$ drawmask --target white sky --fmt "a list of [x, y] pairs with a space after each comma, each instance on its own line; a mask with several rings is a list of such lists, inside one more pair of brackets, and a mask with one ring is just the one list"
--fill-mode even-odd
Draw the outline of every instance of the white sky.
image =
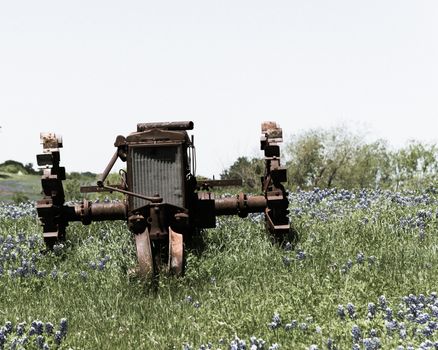
[[198, 160], [198, 173], [206, 176], [217, 175], [240, 155], [258, 156], [261, 120], [274, 120], [280, 123], [287, 136], [313, 127], [330, 127], [345, 122], [354, 128], [366, 127], [375, 138], [385, 138], [397, 147], [411, 138], [427, 142], [438, 142], [438, 0], [342, 0], [258, 1], [254, 0], [186, 1], [29, 1], [0, 1], [0, 162], [10, 159], [35, 163], [35, 154], [40, 152], [39, 131], [52, 131], [63, 135], [65, 145], [60, 159], [68, 171], [102, 171], [113, 153], [115, 136], [135, 131], [137, 122], [184, 120], [194, 120]]

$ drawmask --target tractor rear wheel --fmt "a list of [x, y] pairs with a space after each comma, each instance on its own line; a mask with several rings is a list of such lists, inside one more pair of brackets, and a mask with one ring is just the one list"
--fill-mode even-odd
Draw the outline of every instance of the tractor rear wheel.
[[177, 232], [173, 230], [169, 226], [169, 247], [168, 268], [170, 273], [176, 276], [181, 276], [184, 271], [184, 251], [183, 234]]
[[149, 231], [147, 227], [142, 234], [135, 234], [136, 246], [136, 250], [139, 266], [138, 273], [141, 278], [151, 279], [155, 275], [154, 270], [154, 261], [152, 253], [150, 237], [149, 236]]

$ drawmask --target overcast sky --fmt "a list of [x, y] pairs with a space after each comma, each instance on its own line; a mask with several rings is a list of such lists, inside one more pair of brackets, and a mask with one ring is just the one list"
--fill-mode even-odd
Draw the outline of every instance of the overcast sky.
[[113, 153], [115, 136], [135, 131], [137, 122], [184, 120], [194, 120], [198, 160], [198, 173], [208, 176], [217, 175], [240, 155], [259, 156], [260, 122], [272, 119], [280, 123], [286, 135], [317, 127], [329, 127], [345, 123], [354, 129], [366, 128], [376, 138], [384, 138], [397, 147], [411, 139], [430, 142], [438, 142], [438, 0], [376, 0], [225, 1], [108, 1], [18, 1], [0, 1], [0, 162], [10, 159], [35, 163], [35, 154], [40, 152], [39, 131], [50, 131], [62, 134], [64, 142], [61, 160], [67, 171], [102, 171]]

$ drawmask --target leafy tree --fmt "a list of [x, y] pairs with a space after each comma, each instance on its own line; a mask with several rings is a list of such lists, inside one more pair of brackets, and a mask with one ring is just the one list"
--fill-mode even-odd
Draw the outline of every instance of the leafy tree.
[[245, 188], [251, 191], [258, 190], [261, 185], [261, 180], [259, 179], [263, 176], [264, 170], [264, 160], [259, 158], [255, 158], [249, 159], [246, 157], [239, 157], [230, 167], [229, 169], [224, 170], [222, 174], [220, 175], [221, 179], [242, 179]]
[[295, 136], [286, 148], [286, 154], [289, 155], [288, 170], [289, 184], [304, 188], [312, 186], [317, 186], [320, 178], [322, 177], [324, 170], [323, 164], [324, 162], [322, 151], [324, 147], [321, 131], [316, 130], [312, 130], [302, 135]]
[[34, 163], [27, 163], [24, 167], [28, 174], [35, 175], [40, 173], [34, 169], [33, 164]]
[[398, 189], [403, 186], [414, 187], [423, 185], [434, 180], [438, 171], [438, 147], [434, 144], [423, 144], [412, 140], [407, 146], [392, 153], [393, 180], [395, 184], [395, 188]]
[[[389, 149], [386, 141], [382, 140], [367, 142], [364, 134], [354, 133], [343, 127], [339, 127], [328, 130], [320, 129], [314, 129], [293, 136], [285, 148], [288, 172], [288, 187], [292, 189], [297, 187], [305, 189], [315, 187], [336, 187], [349, 189], [356, 188], [389, 188], [393, 190], [398, 190], [402, 188], [435, 188], [438, 184], [438, 147], [434, 144], [426, 144], [418, 142], [411, 142], [403, 148], [393, 151]], [[250, 190], [255, 190], [260, 182], [264, 167], [263, 159], [240, 157], [220, 176], [224, 179], [239, 178], [243, 180], [246, 188]]]
[[80, 191], [81, 181], [80, 183], [79, 179], [73, 178], [69, 178], [64, 181], [64, 192], [66, 200], [77, 200], [82, 198], [83, 197]]
[[329, 130], [315, 129], [302, 134], [294, 136], [286, 148], [286, 153], [289, 160], [287, 164], [289, 176], [289, 187], [297, 186], [301, 188], [316, 187], [331, 187], [336, 186], [346, 181], [343, 176], [351, 165], [357, 146], [362, 142], [361, 138], [341, 128]]
[[370, 143], [362, 143], [355, 147], [352, 157], [347, 167], [344, 166], [338, 186], [345, 188], [372, 188], [376, 187], [385, 188], [390, 186], [391, 182], [391, 159], [386, 142], [382, 140], [380, 140]]
[[28, 174], [28, 172], [24, 165], [20, 162], [12, 160], [8, 160], [1, 164], [0, 165], [0, 171], [7, 172], [5, 173], [17, 174], [21, 172], [23, 174]]

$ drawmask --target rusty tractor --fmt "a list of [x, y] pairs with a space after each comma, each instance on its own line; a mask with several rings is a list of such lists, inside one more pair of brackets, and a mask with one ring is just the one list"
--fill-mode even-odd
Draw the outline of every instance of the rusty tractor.
[[[243, 193], [229, 197], [215, 197], [212, 188], [220, 186], [242, 185], [242, 180], [197, 180], [195, 176], [196, 156], [193, 136], [189, 137], [187, 130], [193, 130], [193, 122], [178, 122], [139, 123], [137, 130], [126, 137], [117, 135], [114, 145], [115, 151], [109, 163], [97, 181], [96, 186], [81, 186], [81, 193], [109, 191], [123, 193], [125, 199], [121, 201], [95, 202], [84, 199], [80, 202], [66, 203], [62, 181], [66, 179], [65, 168], [60, 166], [60, 150], [63, 138], [52, 133], [41, 133], [42, 153], [37, 155], [37, 164], [44, 170], [41, 180], [43, 198], [36, 203], [37, 213], [42, 224], [44, 240], [48, 250], [64, 239], [69, 222], [79, 221], [86, 225], [96, 221], [113, 220], [125, 220], [135, 240], [138, 263], [137, 272], [141, 277], [150, 278], [165, 270], [175, 275], [182, 275], [184, 271], [185, 242], [193, 238], [200, 229], [216, 227], [216, 216], [235, 215], [244, 218], [250, 213], [264, 213], [267, 230], [280, 242], [289, 234], [288, 199], [283, 183], [287, 180], [286, 169], [280, 165], [280, 144], [282, 140], [282, 129], [274, 122], [264, 122], [262, 126], [261, 147], [265, 157], [265, 171], [261, 181], [262, 195], [250, 195]], [[126, 163], [126, 169], [120, 170], [120, 184], [107, 184], [106, 179], [118, 158]]]

